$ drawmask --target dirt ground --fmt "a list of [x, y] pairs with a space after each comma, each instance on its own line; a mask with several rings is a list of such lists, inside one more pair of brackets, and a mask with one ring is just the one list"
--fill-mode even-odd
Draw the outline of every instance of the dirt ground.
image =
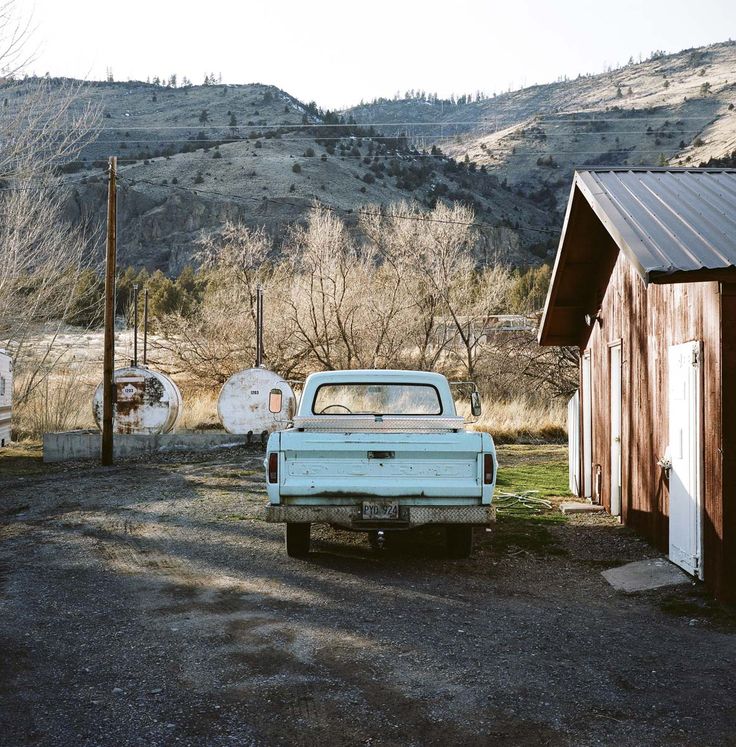
[[[437, 530], [401, 536], [378, 553], [371, 550], [364, 535], [318, 528], [310, 557], [302, 561], [286, 557], [281, 528], [259, 519], [265, 496], [260, 455], [230, 448], [210, 455], [168, 456], [106, 468], [82, 465], [24, 468], [22, 460], [0, 462], [0, 742], [4, 745], [716, 745], [736, 742], [736, 626], [732, 611], [713, 603], [698, 584], [627, 596], [611, 589], [599, 574], [602, 569], [657, 553], [608, 517], [561, 521], [553, 514], [534, 517], [502, 516], [493, 531], [477, 530], [475, 554], [466, 562], [446, 559]], [[534, 458], [534, 446], [501, 451], [501, 464]]]

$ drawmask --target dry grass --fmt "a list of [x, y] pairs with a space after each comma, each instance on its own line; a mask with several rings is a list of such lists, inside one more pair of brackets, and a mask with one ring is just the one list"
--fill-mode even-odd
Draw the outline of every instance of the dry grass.
[[[92, 409], [92, 398], [97, 383], [83, 376], [75, 369], [67, 369], [54, 372], [32, 391], [24, 403], [15, 405], [13, 413], [13, 441], [40, 439], [44, 433], [95, 427]], [[18, 389], [22, 389], [22, 380], [16, 382]]]
[[474, 423], [471, 427], [476, 430], [489, 432], [497, 443], [537, 443], [566, 440], [567, 436], [566, 426], [567, 412], [566, 402], [554, 401], [547, 403], [533, 403], [524, 399], [517, 399], [506, 402], [493, 402], [485, 398], [483, 404], [483, 413], [478, 422]]
[[211, 389], [189, 388], [185, 386], [182, 390], [183, 404], [183, 412], [176, 429], [180, 431], [195, 431], [200, 430], [223, 429], [218, 417], [217, 406], [219, 391]]
[[[536, 404], [524, 399], [518, 399], [506, 402], [493, 402], [484, 397], [483, 405], [484, 411], [479, 421], [471, 425], [472, 429], [489, 432], [497, 443], [542, 443], [566, 441], [567, 435], [566, 428], [567, 406], [563, 401], [556, 401], [546, 404], [540, 403]], [[191, 387], [179, 382], [182, 392], [184, 402], [183, 413], [176, 430], [187, 431], [218, 429], [222, 428], [217, 415], [217, 402], [220, 390]]]
[[[99, 381], [99, 370], [90, 366], [70, 367], [56, 371], [34, 391], [24, 405], [15, 405], [13, 421], [13, 437], [15, 441], [40, 439], [43, 433], [84, 428], [95, 428], [91, 404], [94, 391]], [[523, 398], [502, 402], [494, 401], [487, 396], [483, 398], [483, 414], [478, 422], [471, 425], [472, 429], [489, 432], [497, 443], [531, 443], [560, 442], [566, 440], [566, 404], [561, 401], [539, 404]], [[177, 431], [197, 431], [223, 428], [216, 413], [219, 389], [195, 387], [190, 381], [178, 381], [183, 398], [183, 412], [177, 427]], [[458, 401], [460, 413], [465, 416], [468, 403], [461, 396]], [[16, 392], [22, 388], [22, 378], [16, 379]]]

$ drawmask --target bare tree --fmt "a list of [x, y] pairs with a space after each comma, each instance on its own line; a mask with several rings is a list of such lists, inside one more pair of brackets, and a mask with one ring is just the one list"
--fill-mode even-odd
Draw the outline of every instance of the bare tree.
[[310, 213], [307, 226], [295, 228], [287, 248], [287, 255], [294, 281], [290, 299], [290, 316], [296, 338], [308, 349], [316, 362], [325, 369], [359, 367], [364, 361], [362, 312], [365, 299], [367, 269], [364, 260], [360, 258], [343, 222], [330, 211], [316, 206]]
[[15, 10], [16, 0], [8, 0], [0, 4], [0, 83], [4, 79], [10, 79], [26, 66], [30, 61], [32, 56], [27, 49], [32, 26], [32, 20], [30, 16], [24, 20]]
[[528, 384], [519, 388], [535, 390], [546, 393], [554, 397], [568, 398], [579, 388], [579, 372], [580, 350], [575, 347], [541, 347], [533, 334], [521, 333], [508, 339], [506, 343], [507, 363], [511, 362], [516, 375], [524, 379]]
[[255, 298], [259, 283], [266, 289], [266, 365], [296, 379], [316, 369], [405, 367], [438, 370], [449, 376], [475, 379], [497, 401], [515, 400], [540, 401], [569, 390], [574, 372], [574, 356], [568, 351], [540, 349], [531, 333], [497, 332], [495, 316], [509, 312], [515, 278], [504, 264], [477, 267], [478, 236], [473, 214], [465, 208], [440, 206], [428, 213], [406, 204], [382, 211], [367, 207], [358, 217], [359, 240], [332, 210], [315, 206], [305, 226], [295, 228], [279, 255], [266, 233], [233, 224], [205, 242], [202, 257], [210, 281], [200, 307], [194, 315], [168, 314], [161, 321], [161, 363], [202, 383], [222, 382], [234, 371], [254, 364]]
[[391, 350], [388, 358], [400, 364], [426, 370], [434, 368], [445, 351], [448, 340], [445, 328], [441, 325], [442, 301], [425, 270], [425, 223], [421, 218], [422, 214], [415, 207], [402, 203], [391, 206], [384, 214], [371, 208], [364, 209], [360, 215], [359, 224], [375, 262], [381, 265], [381, 272], [378, 276], [383, 280], [383, 292], [371, 297], [375, 313], [377, 336], [375, 347], [376, 351], [388, 345]]
[[269, 366], [287, 376], [291, 375], [302, 365], [305, 358], [305, 350], [294, 334], [290, 319], [290, 278], [285, 263], [273, 263], [273, 243], [264, 230], [253, 230], [243, 225], [228, 223], [218, 235], [208, 237], [203, 241], [200, 257], [209, 277], [209, 283], [200, 307], [194, 315], [185, 315], [179, 312], [168, 314], [157, 320], [159, 334], [151, 344], [159, 366], [173, 374], [183, 374], [198, 382], [206, 384], [221, 384], [236, 371], [255, 365], [256, 316], [255, 311], [257, 287], [263, 287], [266, 298], [266, 321], [264, 333], [265, 359]]
[[0, 112], [0, 345], [10, 348], [18, 372], [16, 397], [21, 404], [46, 376], [63, 355], [56, 343], [61, 324], [68, 310], [79, 275], [87, 262], [83, 229], [72, 227], [63, 217], [65, 195], [58, 167], [76, 155], [84, 143], [95, 134], [99, 118], [96, 110], [84, 102], [79, 85], [57, 84], [50, 80], [28, 79], [21, 82], [12, 79], [25, 60], [23, 53], [28, 43], [28, 24], [15, 20], [14, 2], [0, 6], [0, 69], [7, 71], [0, 87], [11, 103]]
[[488, 343], [485, 331], [492, 315], [501, 313], [507, 309], [511, 277], [509, 269], [500, 264], [492, 264], [482, 271], [477, 270], [475, 258], [481, 238], [475, 226], [474, 213], [469, 209], [460, 205], [448, 206], [439, 204], [431, 214], [415, 212], [414, 258], [407, 268], [414, 274], [414, 288], [421, 287], [423, 292], [416, 298], [426, 313], [419, 326], [425, 335], [430, 326], [440, 333], [435, 336], [443, 355], [456, 363], [463, 375], [472, 378], [477, 374], [480, 360], [488, 351]]

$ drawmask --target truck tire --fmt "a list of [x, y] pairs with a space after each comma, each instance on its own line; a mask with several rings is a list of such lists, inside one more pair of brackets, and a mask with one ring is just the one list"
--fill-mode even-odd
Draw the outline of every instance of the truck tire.
[[472, 551], [473, 539], [473, 527], [470, 525], [446, 525], [446, 542], [448, 554], [451, 558], [461, 559], [469, 557]]
[[310, 533], [311, 527], [310, 523], [302, 523], [286, 522], [286, 545], [287, 555], [291, 557], [304, 557], [309, 553], [310, 545]]

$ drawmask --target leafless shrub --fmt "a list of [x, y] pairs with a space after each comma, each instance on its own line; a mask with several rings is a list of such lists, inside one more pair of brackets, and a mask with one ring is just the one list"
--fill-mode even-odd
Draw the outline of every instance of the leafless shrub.
[[542, 347], [538, 345], [535, 335], [528, 333], [518, 333], [508, 337], [503, 346], [505, 354], [509, 362], [507, 369], [515, 379], [516, 394], [531, 390], [538, 390], [552, 397], [567, 400], [579, 386], [579, 349], [572, 347]]
[[29, 388], [21, 375], [20, 385], [22, 390], [28, 392], [27, 396], [18, 404], [14, 411], [13, 431], [15, 440], [23, 438], [40, 438], [44, 433], [94, 427], [91, 404], [95, 385], [82, 378], [76, 368], [58, 368], [55, 372], [44, 377], [41, 382]]

